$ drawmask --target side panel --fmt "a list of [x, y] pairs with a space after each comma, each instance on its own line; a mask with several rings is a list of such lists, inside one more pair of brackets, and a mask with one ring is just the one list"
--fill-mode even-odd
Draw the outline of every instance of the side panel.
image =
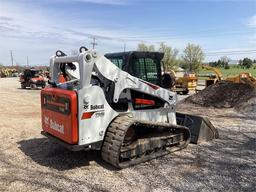
[[108, 127], [111, 122], [119, 113], [113, 110], [109, 105], [105, 98], [102, 88], [96, 86], [92, 86], [87, 88], [84, 88], [78, 91], [79, 99], [78, 98], [79, 108], [79, 112], [78, 116], [79, 120], [79, 140], [78, 144], [81, 145], [89, 144], [101, 141], [105, 138], [104, 137], [105, 133]]
[[77, 95], [75, 91], [72, 91], [55, 88], [46, 88], [41, 91], [41, 99], [42, 121], [42, 126], [43, 130], [52, 135], [70, 144], [78, 144], [78, 124], [77, 115], [78, 111], [77, 102]]

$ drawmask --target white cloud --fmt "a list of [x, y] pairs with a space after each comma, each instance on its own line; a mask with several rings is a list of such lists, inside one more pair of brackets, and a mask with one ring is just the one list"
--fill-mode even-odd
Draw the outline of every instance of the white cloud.
[[44, 2], [52, 3], [52, 2], [69, 3], [89, 3], [93, 4], [110, 5], [115, 5], [119, 6], [122, 5], [126, 5], [130, 3], [131, 1], [135, 1], [133, 0], [44, 0]]
[[[90, 42], [92, 41], [89, 37], [96, 36], [98, 43], [97, 49], [102, 52], [118, 51], [123, 50], [124, 43], [126, 43], [127, 50], [135, 49], [139, 40], [137, 40], [133, 37], [140, 36], [147, 36], [137, 28], [137, 32], [133, 29], [130, 30], [114, 23], [108, 22], [107, 25], [96, 19], [91, 20], [89, 16], [82, 19], [68, 14], [49, 9], [45, 9], [34, 4], [29, 5], [24, 3], [3, 1], [0, 7], [0, 54], [1, 62], [8, 64], [10, 63], [9, 54], [9, 50], [13, 50], [18, 62], [22, 63], [26, 63], [26, 54], [31, 57], [30, 61], [33, 63], [45, 63], [54, 51], [56, 49], [65, 49], [68, 53], [72, 49], [77, 48], [82, 45], [91, 47]], [[102, 10], [95, 10], [95, 12], [102, 12]], [[150, 43], [154, 42], [154, 39], [150, 39]], [[104, 1], [98, 0], [99, 3]], [[107, 1], [112, 3], [115, 1]]]
[[255, 46], [256, 46], [256, 34], [253, 35], [249, 37], [248, 36], [249, 43]]
[[247, 20], [247, 23], [246, 23], [248, 27], [253, 29], [254, 31], [254, 33], [250, 36], [247, 37], [247, 39], [248, 43], [254, 46], [256, 45], [256, 15], [255, 15], [251, 17]]
[[117, 5], [123, 5], [128, 3], [128, 1], [126, 0], [71, 0], [74, 1], [88, 3], [100, 4], [104, 4]]
[[252, 17], [248, 19], [247, 24], [249, 27], [254, 27], [252, 28], [256, 27], [256, 15], [252, 16]]
[[[112, 47], [114, 48], [124, 44], [116, 41], [105, 41], [108, 39], [125, 36], [127, 36], [124, 31], [119, 31], [111, 29], [111, 23], [108, 23], [109, 27], [102, 26], [95, 20], [86, 19], [86, 18], [75, 20], [68, 14], [64, 14], [60, 12], [56, 13], [53, 11], [39, 7], [18, 2], [14, 3], [12, 2], [2, 1], [0, 8], [0, 61], [6, 64], [10, 64], [9, 54], [9, 50], [14, 50], [14, 52], [17, 62], [22, 63], [26, 63], [26, 55], [29, 55], [31, 63], [46, 63], [48, 59], [54, 52], [54, 50], [62, 48], [68, 52], [72, 49], [77, 48], [82, 45], [90, 46], [90, 36], [95, 36], [100, 39], [97, 41], [102, 41], [98, 47], [101, 51], [108, 50]], [[100, 4], [100, 0], [96, 1]]]

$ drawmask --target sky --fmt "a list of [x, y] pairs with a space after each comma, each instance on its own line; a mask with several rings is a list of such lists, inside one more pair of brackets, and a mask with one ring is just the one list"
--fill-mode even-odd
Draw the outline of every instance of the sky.
[[179, 56], [181, 56], [184, 49], [188, 43], [192, 43], [200, 45], [205, 54], [205, 61], [211, 61], [216, 60], [223, 56], [227, 56], [231, 59], [237, 59], [248, 57], [252, 59], [256, 59], [256, 0], [231, 0], [227, 1], [217, 0], [118, 0], [0, 0], [0, 63], [7, 65], [11, 65], [10, 50], [12, 50], [14, 60], [14, 64], [26, 65], [28, 57], [29, 65], [48, 65], [50, 57], [59, 49], [68, 54], [82, 46], [92, 48], [92, 37], [95, 37], [97, 44], [95, 49], [101, 53], [118, 52], [125, 50], [127, 51], [136, 49], [138, 43], [154, 44], [157, 49], [162, 41], [168, 45], [179, 50]]

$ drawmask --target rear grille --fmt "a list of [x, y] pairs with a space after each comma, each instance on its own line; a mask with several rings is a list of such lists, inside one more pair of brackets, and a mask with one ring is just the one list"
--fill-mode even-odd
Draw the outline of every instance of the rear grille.
[[71, 114], [70, 113], [70, 100], [67, 98], [57, 96], [49, 95], [42, 95], [42, 107], [49, 110], [61, 113], [67, 115]]

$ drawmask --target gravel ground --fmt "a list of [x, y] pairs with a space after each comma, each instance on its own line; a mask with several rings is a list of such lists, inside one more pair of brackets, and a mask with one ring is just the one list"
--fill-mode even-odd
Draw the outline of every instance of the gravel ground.
[[122, 170], [117, 170], [102, 161], [98, 152], [93, 151], [89, 152], [70, 152], [63, 148], [50, 142], [40, 134], [41, 129], [40, 120], [40, 90], [20, 90], [17, 78], [0, 79], [0, 128], [1, 132], [0, 139], [0, 191], [123, 191], [236, 191], [255, 191], [256, 185], [256, 119], [239, 114], [232, 109], [225, 109], [204, 108], [193, 105], [183, 104], [178, 105], [179, 111], [184, 111], [188, 113], [207, 115], [218, 129], [221, 137], [213, 142], [206, 143], [199, 145], [190, 145], [184, 150], [129, 168]]

